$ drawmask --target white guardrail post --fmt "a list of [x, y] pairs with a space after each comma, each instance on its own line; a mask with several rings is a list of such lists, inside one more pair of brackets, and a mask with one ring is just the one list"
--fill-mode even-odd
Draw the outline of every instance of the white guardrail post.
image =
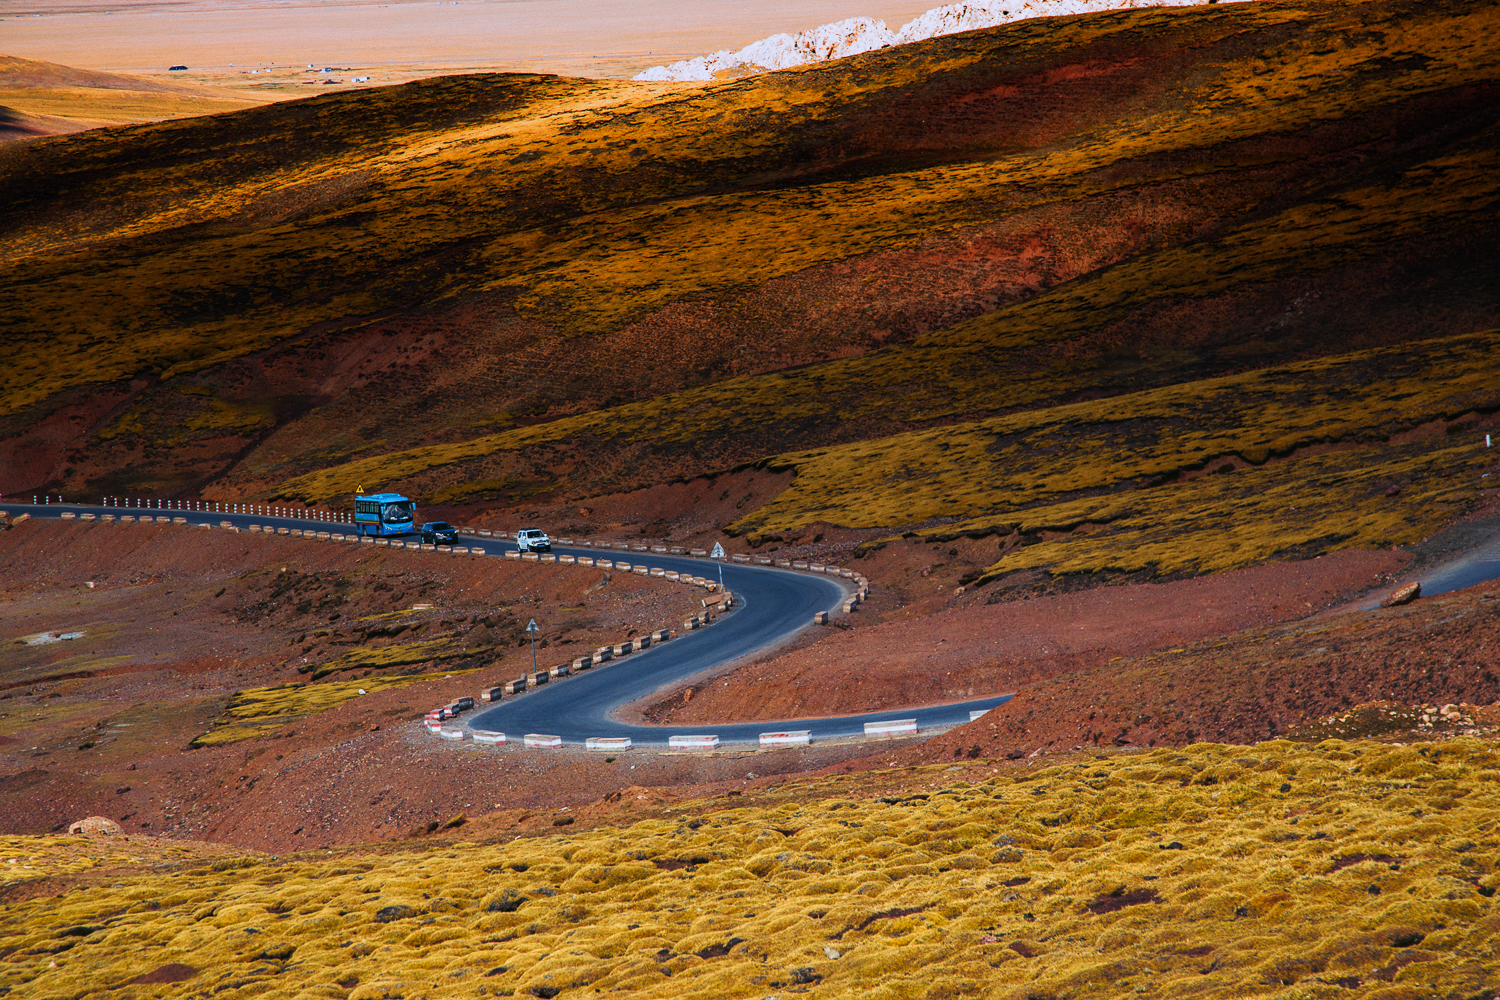
[[673, 749], [716, 749], [721, 744], [717, 735], [674, 735], [669, 738], [669, 747]]
[[811, 734], [809, 730], [762, 733], [758, 737], [761, 746], [769, 747], [792, 746], [802, 746], [809, 745], [811, 741]]
[[867, 737], [880, 736], [908, 735], [917, 733], [918, 729], [916, 719], [903, 719], [864, 723], [864, 733]]

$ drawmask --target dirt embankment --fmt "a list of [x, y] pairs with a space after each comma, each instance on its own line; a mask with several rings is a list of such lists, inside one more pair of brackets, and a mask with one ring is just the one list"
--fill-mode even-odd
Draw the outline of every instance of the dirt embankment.
[[961, 606], [910, 619], [904, 608], [881, 609], [881, 598], [844, 621], [861, 622], [870, 614], [892, 619], [839, 631], [825, 640], [673, 692], [642, 709], [650, 720], [673, 725], [837, 715], [988, 697], [1147, 650], [1202, 641], [1252, 627], [1301, 619], [1383, 582], [1411, 561], [1405, 553], [1348, 550], [1308, 561], [1280, 563], [1164, 584], [1106, 587], [1025, 601]]
[[[1017, 757], [1097, 746], [1187, 745], [1198, 741], [1248, 744], [1305, 730], [1333, 735], [1339, 730], [1319, 723], [1370, 703], [1387, 702], [1403, 706], [1478, 705], [1466, 713], [1481, 726], [1500, 722], [1500, 584], [1495, 582], [1392, 609], [1349, 613], [1263, 628], [1039, 681], [977, 721], [921, 744], [881, 756], [879, 760], [913, 762], [965, 757]], [[1407, 728], [1409, 722], [1392, 718], [1391, 730]]]

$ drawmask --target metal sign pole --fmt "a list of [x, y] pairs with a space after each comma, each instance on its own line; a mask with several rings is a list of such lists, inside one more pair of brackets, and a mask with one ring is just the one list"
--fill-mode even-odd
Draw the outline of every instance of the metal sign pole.
[[718, 561], [719, 569], [719, 592], [722, 593], [724, 589], [722, 572], [723, 566], [722, 560], [725, 558], [725, 551], [720, 543], [716, 542], [711, 553], [711, 558]]
[[536, 634], [539, 630], [536, 622], [532, 618], [527, 627], [527, 632], [530, 634], [533, 665], [533, 675], [536, 671]]

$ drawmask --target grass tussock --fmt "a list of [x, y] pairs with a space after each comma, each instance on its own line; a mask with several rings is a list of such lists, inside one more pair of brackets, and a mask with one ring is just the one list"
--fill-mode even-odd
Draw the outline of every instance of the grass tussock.
[[[31, 995], [78, 995], [106, 986], [125, 998], [157, 994], [132, 982], [171, 966], [187, 988], [229, 997], [558, 996], [755, 997], [807, 987], [829, 997], [1339, 997], [1469, 997], [1496, 978], [1494, 895], [1500, 844], [1489, 820], [1500, 806], [1500, 754], [1473, 739], [1409, 747], [1331, 740], [1313, 746], [1284, 742], [1117, 753], [945, 787], [940, 767], [931, 768], [931, 791], [872, 801], [847, 798], [834, 778], [798, 789], [807, 799], [728, 808], [723, 799], [684, 806], [681, 816], [511, 843], [277, 859], [253, 857], [110, 878], [110, 884], [11, 905], [0, 935], [0, 985]], [[0, 870], [33, 878], [115, 867], [134, 845], [20, 837], [0, 841]]]

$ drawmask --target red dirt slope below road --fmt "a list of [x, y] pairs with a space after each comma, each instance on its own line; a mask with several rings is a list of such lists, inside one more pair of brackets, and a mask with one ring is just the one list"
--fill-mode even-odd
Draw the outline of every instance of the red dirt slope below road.
[[1054, 597], [951, 609], [926, 617], [855, 628], [764, 662], [745, 666], [726, 676], [675, 691], [644, 710], [650, 721], [673, 725], [830, 716], [949, 702], [1004, 693], [1058, 674], [1097, 666], [1114, 658], [1221, 636], [1248, 628], [1298, 619], [1380, 583], [1411, 561], [1405, 553], [1346, 550], [1315, 560], [1270, 564], [1250, 569], [1163, 584], [1103, 587]]
[[[1500, 695], [1500, 581], [1398, 608], [1323, 617], [1316, 620], [1248, 631], [1225, 642], [1203, 642], [1192, 647], [1056, 677], [1034, 685], [979, 720], [917, 746], [879, 756], [880, 763], [929, 761], [957, 756], [994, 757], [1099, 745], [1182, 745], [1203, 741], [1251, 745], [1367, 703], [1493, 705]], [[1500, 723], [1500, 713], [1491, 707], [1473, 714], [1482, 725]]]

